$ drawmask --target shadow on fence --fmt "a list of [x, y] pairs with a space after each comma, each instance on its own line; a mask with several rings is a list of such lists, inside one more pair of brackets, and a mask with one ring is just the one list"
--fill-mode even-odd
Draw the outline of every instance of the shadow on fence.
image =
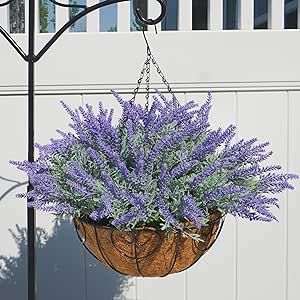
[[[74, 300], [93, 299], [109, 300], [116, 299], [123, 299], [122, 294], [123, 290], [128, 288], [127, 278], [107, 268], [99, 263], [84, 250], [80, 245], [72, 224], [69, 219], [60, 218], [55, 221], [54, 232], [49, 236], [42, 228], [37, 228], [36, 241], [36, 252], [37, 264], [36, 268], [37, 276], [37, 300], [61, 300], [70, 299]], [[0, 298], [7, 300], [25, 299], [27, 294], [27, 258], [26, 229], [20, 227], [16, 224], [16, 231], [10, 231], [18, 247], [18, 255], [15, 257], [8, 257], [0, 256]]]

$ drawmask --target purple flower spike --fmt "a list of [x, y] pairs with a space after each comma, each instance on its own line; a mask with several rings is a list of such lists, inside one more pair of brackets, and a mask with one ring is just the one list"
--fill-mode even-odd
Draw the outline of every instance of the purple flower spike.
[[189, 196], [184, 196], [182, 199], [182, 206], [181, 208], [183, 216], [187, 218], [187, 219], [191, 221], [195, 224], [196, 228], [200, 229], [202, 225], [201, 222], [202, 222], [202, 218], [204, 218], [204, 213], [198, 208], [195, 200], [192, 196], [188, 195]]

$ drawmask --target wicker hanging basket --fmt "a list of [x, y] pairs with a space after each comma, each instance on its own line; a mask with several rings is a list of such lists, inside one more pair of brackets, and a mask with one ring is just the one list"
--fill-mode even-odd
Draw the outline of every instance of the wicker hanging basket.
[[185, 270], [198, 261], [200, 257], [206, 253], [216, 240], [222, 228], [224, 220], [219, 212], [215, 212], [209, 216], [209, 224], [199, 229], [193, 228], [189, 232], [199, 234], [202, 241], [197, 241], [189, 237], [184, 236], [180, 233], [174, 233], [168, 234], [164, 231], [152, 228], [147, 228], [137, 229], [133, 231], [121, 231], [111, 227], [100, 226], [94, 223], [89, 223], [76, 219], [74, 221], [75, 227], [79, 238], [83, 244], [91, 254], [103, 264], [124, 275], [143, 277], [162, 277]]

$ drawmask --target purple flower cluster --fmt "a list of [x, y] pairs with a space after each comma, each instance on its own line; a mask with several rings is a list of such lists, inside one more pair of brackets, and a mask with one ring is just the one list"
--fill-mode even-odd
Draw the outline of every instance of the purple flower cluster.
[[181, 210], [183, 216], [194, 223], [197, 228], [200, 228], [202, 225], [202, 221], [205, 215], [199, 208], [197, 204], [197, 202], [192, 196], [188, 195], [186, 196], [184, 196], [181, 201], [182, 201]]
[[270, 211], [271, 207], [278, 206], [278, 200], [274, 195], [294, 187], [288, 182], [299, 177], [297, 175], [276, 173], [282, 168], [277, 165], [261, 166], [273, 153], [267, 150], [268, 143], [257, 143], [257, 139], [243, 140], [233, 143], [236, 127], [231, 125], [225, 129], [211, 130], [208, 122], [212, 98], [210, 93], [202, 107], [192, 101], [181, 106], [176, 98], [169, 100], [158, 91], [148, 109], [124, 99], [116, 93], [112, 92], [122, 108], [122, 115], [117, 126], [112, 123], [114, 110], [107, 111], [100, 102], [97, 114], [90, 105], [73, 110], [63, 103], [62, 104], [70, 117], [72, 133], [64, 133], [58, 129], [61, 139], [53, 140], [47, 146], [36, 145], [39, 151], [39, 156], [35, 163], [23, 162], [11, 162], [18, 168], [28, 174], [33, 190], [26, 195], [19, 196], [31, 198], [30, 207], [58, 214], [69, 214], [81, 218], [88, 218], [97, 221], [104, 220], [110, 225], [120, 228], [131, 229], [149, 224], [166, 229], [179, 229], [183, 223], [190, 222], [199, 228], [204, 225], [210, 212], [217, 210], [253, 220], [268, 221], [276, 219]]

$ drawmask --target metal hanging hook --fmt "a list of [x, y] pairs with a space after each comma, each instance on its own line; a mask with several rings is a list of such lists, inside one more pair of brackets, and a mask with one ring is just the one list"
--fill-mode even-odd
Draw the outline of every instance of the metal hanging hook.
[[140, 21], [141, 22], [146, 25], [155, 25], [159, 23], [165, 18], [166, 14], [166, 5], [163, 0], [155, 0], [158, 1], [161, 6], [161, 15], [157, 18], [153, 20], [154, 19], [145, 19], [144, 16], [143, 16], [140, 8], [137, 8], [135, 11], [136, 15]]

